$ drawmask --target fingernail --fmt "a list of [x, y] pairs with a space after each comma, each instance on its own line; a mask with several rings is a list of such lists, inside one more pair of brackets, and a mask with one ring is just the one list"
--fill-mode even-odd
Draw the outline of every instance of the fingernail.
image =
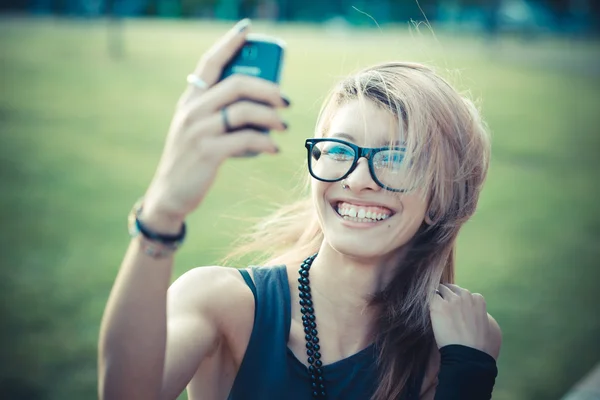
[[282, 99], [286, 106], [286, 107], [290, 106], [291, 102], [287, 96], [283, 95], [281, 95], [281, 99]]
[[246, 19], [243, 19], [237, 23], [235, 28], [237, 29], [238, 33], [240, 33], [246, 30], [250, 24], [250, 22], [251, 22], [249, 18], [244, 18]]

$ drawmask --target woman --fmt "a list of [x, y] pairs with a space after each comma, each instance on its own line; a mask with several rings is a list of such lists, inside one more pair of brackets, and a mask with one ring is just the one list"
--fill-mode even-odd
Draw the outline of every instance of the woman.
[[369, 68], [341, 82], [325, 103], [317, 123], [316, 137], [306, 142], [311, 180], [311, 198], [284, 209], [268, 220], [241, 251], [272, 250], [271, 266], [244, 270], [220, 267], [204, 267], [188, 271], [168, 289], [174, 253], [185, 233], [184, 219], [201, 203], [225, 158], [250, 152], [278, 153], [271, 137], [243, 127], [252, 125], [273, 130], [286, 130], [276, 110], [290, 105], [276, 85], [248, 76], [233, 76], [217, 84], [223, 66], [244, 43], [249, 21], [243, 20], [224, 36], [201, 60], [176, 110], [160, 164], [140, 207], [131, 216], [133, 237], [107, 305], [100, 334], [100, 397], [106, 399], [174, 399], [187, 387], [189, 399], [305, 399], [311, 397], [337, 399], [489, 399], [493, 388], [501, 339], [499, 327], [487, 313], [483, 297], [453, 285], [455, 239], [460, 228], [474, 212], [487, 169], [489, 154], [488, 135], [474, 107], [432, 71], [417, 64], [393, 63]]

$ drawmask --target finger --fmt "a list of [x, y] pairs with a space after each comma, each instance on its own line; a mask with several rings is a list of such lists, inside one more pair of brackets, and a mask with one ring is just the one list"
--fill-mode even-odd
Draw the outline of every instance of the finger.
[[281, 119], [277, 113], [273, 108], [260, 104], [248, 101], [242, 101], [225, 108], [224, 111], [225, 115], [223, 115], [223, 110], [219, 110], [208, 117], [200, 118], [195, 122], [189, 126], [188, 130], [192, 135], [201, 134], [205, 136], [214, 136], [251, 126], [257, 128], [271, 129], [281, 131], [287, 129], [287, 125]]
[[187, 88], [182, 95], [179, 101], [180, 104], [184, 104], [199, 93], [203, 93], [217, 82], [221, 75], [224, 67], [227, 63], [239, 50], [245, 42], [250, 20], [246, 19], [240, 21], [228, 32], [211, 47], [202, 57], [198, 63], [193, 73], [193, 79], [199, 80], [200, 84], [196, 85], [192, 83], [188, 84]]
[[461, 288], [460, 286], [453, 284], [447, 283], [443, 284], [445, 285], [453, 292], [457, 295], [461, 297], [464, 297], [471, 294], [467, 289]]
[[229, 157], [242, 155], [248, 152], [257, 153], [265, 153], [263, 152], [274, 154], [279, 151], [277, 146], [272, 139], [270, 135], [264, 134], [259, 131], [250, 129], [246, 129], [227, 135], [221, 136], [214, 138], [213, 143], [214, 150], [225, 157]]
[[234, 130], [250, 125], [263, 128], [281, 130], [287, 129], [287, 124], [282, 121], [276, 110], [271, 107], [250, 101], [239, 101], [225, 108], [230, 127]]
[[217, 84], [197, 100], [199, 107], [206, 109], [211, 113], [240, 100], [250, 100], [270, 105], [273, 107], [286, 107], [290, 104], [282, 95], [279, 86], [272, 82], [259, 78], [240, 74], [236, 74], [229, 77]]
[[432, 312], [438, 309], [438, 307], [442, 305], [444, 303], [446, 303], [446, 299], [445, 301], [442, 294], [437, 288], [434, 295], [430, 301], [429, 305], [430, 309]]
[[193, 73], [202, 79], [210, 86], [214, 85], [219, 78], [225, 65], [229, 62], [245, 43], [248, 29], [250, 23], [250, 19], [243, 19], [234, 26], [203, 55]]
[[486, 301], [482, 295], [478, 293], [473, 293], [472, 296], [472, 301], [471, 303], [474, 307], [474, 312], [478, 315], [481, 320], [488, 320], [487, 307]]
[[473, 299], [476, 304], [481, 304], [484, 306], [486, 306], [486, 302], [484, 296], [479, 293], [473, 293], [472, 296]]
[[438, 291], [440, 292], [441, 296], [444, 300], [449, 301], [457, 296], [456, 295], [456, 294], [446, 286], [444, 284], [440, 284], [438, 287]]

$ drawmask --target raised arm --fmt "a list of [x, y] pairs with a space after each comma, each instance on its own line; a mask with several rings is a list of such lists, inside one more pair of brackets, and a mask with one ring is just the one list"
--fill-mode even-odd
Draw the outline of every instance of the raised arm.
[[[213, 270], [189, 272], [168, 291], [174, 258], [169, 250], [157, 255], [149, 249], [161, 249], [161, 245], [141, 235], [131, 241], [110, 295], [102, 321], [99, 344], [99, 393], [101, 399], [119, 400], [174, 398], [182, 391], [202, 360], [220, 338], [219, 323], [215, 321], [213, 292], [220, 289], [220, 273]], [[244, 43], [248, 24], [244, 21], [231, 30], [202, 57], [194, 74], [208, 85], [190, 85], [178, 103], [158, 168], [144, 198], [143, 208], [138, 218], [147, 229], [161, 235], [173, 235], [179, 233], [185, 219], [202, 201], [209, 189], [222, 162], [231, 156], [253, 152], [275, 153], [277, 149], [271, 137], [244, 126], [280, 130], [286, 129], [275, 108], [288, 106], [276, 85], [258, 78], [233, 76], [217, 83], [223, 67]], [[228, 124], [235, 132], [227, 132], [221, 111], [227, 108]]]

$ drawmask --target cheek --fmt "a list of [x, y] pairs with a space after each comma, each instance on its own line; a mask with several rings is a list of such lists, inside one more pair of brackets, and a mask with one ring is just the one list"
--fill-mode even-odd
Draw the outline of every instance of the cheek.
[[419, 190], [406, 195], [402, 197], [402, 203], [404, 207], [404, 211], [408, 214], [413, 216], [418, 219], [422, 220], [425, 216], [428, 205], [428, 201], [427, 197], [423, 191]]
[[323, 201], [327, 183], [312, 179], [311, 182], [311, 193], [313, 200], [316, 204]]
[[311, 194], [314, 207], [319, 216], [319, 219], [322, 219], [322, 214], [324, 211], [324, 207], [327, 206], [325, 199], [325, 193], [328, 188], [331, 184], [329, 183], [323, 182], [313, 179], [311, 183]]
[[[403, 208], [400, 225], [400, 236], [410, 235], [411, 236], [415, 234], [424, 221], [427, 208], [427, 202], [421, 197], [417, 195], [413, 196], [406, 196], [402, 201]], [[391, 224], [388, 224], [388, 228], [392, 228]]]

